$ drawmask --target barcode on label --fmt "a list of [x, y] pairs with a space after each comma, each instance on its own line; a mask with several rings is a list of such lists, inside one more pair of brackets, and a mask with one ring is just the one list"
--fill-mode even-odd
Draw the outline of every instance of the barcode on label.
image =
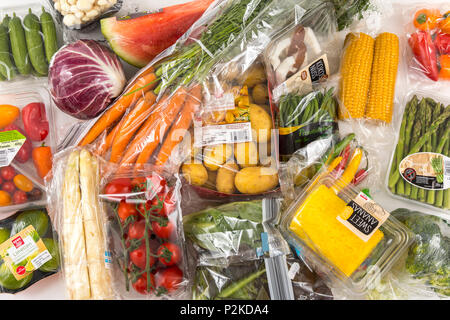
[[450, 176], [450, 161], [445, 160], [444, 163], [444, 167], [445, 175]]
[[[219, 125], [213, 126], [208, 126], [201, 128], [201, 134], [196, 136], [195, 146], [197, 147], [233, 143], [239, 143], [248, 142], [252, 140], [252, 131], [250, 123], [236, 123], [234, 124]], [[200, 141], [196, 140], [200, 139]]]
[[8, 164], [8, 157], [5, 155], [1, 154], [0, 157], [0, 167], [7, 166]]
[[288, 276], [288, 268], [285, 255], [281, 256], [273, 257], [269, 258], [265, 258], [265, 262], [267, 275], [268, 283], [270, 294], [272, 300], [293, 300], [294, 298], [292, 283]]

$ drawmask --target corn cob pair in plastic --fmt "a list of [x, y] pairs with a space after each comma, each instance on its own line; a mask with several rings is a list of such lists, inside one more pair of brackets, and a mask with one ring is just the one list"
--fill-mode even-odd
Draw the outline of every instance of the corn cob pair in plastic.
[[340, 109], [340, 119], [353, 118], [365, 118], [380, 120], [390, 123], [392, 118], [396, 77], [397, 73], [399, 56], [399, 41], [397, 35], [390, 33], [383, 33], [377, 36], [375, 40], [370, 36], [364, 33], [355, 34], [351, 32], [346, 39], [346, 49], [342, 60], [341, 71], [340, 98], [342, 105]]

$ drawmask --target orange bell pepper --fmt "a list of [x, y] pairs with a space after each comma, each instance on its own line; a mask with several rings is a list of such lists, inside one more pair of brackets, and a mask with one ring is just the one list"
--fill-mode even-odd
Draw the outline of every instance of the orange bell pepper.
[[441, 55], [439, 58], [440, 67], [441, 67], [439, 75], [439, 79], [450, 80], [450, 55]]
[[421, 9], [416, 12], [414, 18], [414, 26], [419, 29], [422, 30], [429, 31], [427, 30], [432, 30], [436, 28], [438, 24], [438, 22], [442, 17], [438, 9]]

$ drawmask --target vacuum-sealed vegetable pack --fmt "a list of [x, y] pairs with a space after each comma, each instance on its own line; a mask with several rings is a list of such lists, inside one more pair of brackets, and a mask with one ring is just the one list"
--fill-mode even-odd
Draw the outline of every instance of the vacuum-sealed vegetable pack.
[[400, 128], [398, 141], [392, 157], [389, 173], [387, 177], [387, 185], [390, 192], [396, 196], [420, 204], [430, 206], [447, 214], [450, 208], [450, 177], [448, 173], [448, 168], [450, 164], [449, 152], [450, 123], [449, 119], [450, 109], [447, 98], [438, 97], [435, 93], [431, 95], [425, 92], [416, 92], [416, 94], [411, 94], [406, 97], [406, 103]]
[[31, 204], [45, 204], [44, 185], [44, 179], [50, 171], [52, 166], [52, 154], [55, 148], [53, 127], [51, 123], [53, 119], [51, 103], [48, 92], [43, 85], [35, 85], [29, 89], [12, 85], [3, 87], [0, 93], [0, 98], [3, 102], [0, 106], [0, 112], [2, 116], [0, 123], [0, 174], [1, 181], [0, 193], [1, 199], [0, 212], [10, 212]]
[[309, 184], [305, 190], [288, 209], [281, 223], [283, 231], [289, 242], [299, 250], [302, 256], [312, 268], [322, 275], [330, 286], [341, 287], [357, 294], [366, 292], [372, 282], [384, 275], [407, 249], [412, 241], [412, 233], [400, 223], [378, 204], [371, 199], [367, 194], [348, 187], [349, 181], [346, 176], [336, 179], [330, 174], [324, 177], [319, 177]]
[[0, 292], [5, 293], [15, 293], [24, 290], [40, 280], [57, 272], [60, 264], [58, 244], [56, 235], [54, 235], [51, 221], [44, 207], [34, 207], [26, 210], [19, 211], [4, 220], [0, 221], [0, 255], [1, 259], [0, 272]]

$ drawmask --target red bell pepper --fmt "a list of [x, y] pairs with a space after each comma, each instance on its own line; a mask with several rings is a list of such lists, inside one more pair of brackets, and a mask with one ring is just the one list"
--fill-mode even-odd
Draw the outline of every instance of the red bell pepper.
[[436, 37], [434, 42], [436, 47], [438, 51], [441, 55], [445, 55], [450, 54], [450, 34], [442, 33], [438, 33]]
[[421, 71], [429, 78], [434, 81], [437, 81], [439, 73], [438, 69], [436, 53], [436, 48], [428, 31], [418, 31], [410, 35], [408, 42], [413, 52], [415, 58], [420, 67]]
[[24, 132], [17, 125], [13, 124], [11, 124], [2, 129], [1, 132], [10, 131], [16, 130], [26, 137], [26, 139], [24, 143], [17, 153], [14, 159], [21, 163], [25, 163], [26, 162], [30, 159], [32, 151], [32, 145], [30, 140]]
[[49, 130], [49, 123], [46, 116], [45, 105], [42, 103], [31, 103], [23, 108], [22, 113], [22, 118], [25, 130], [31, 140], [36, 141], [43, 141], [47, 137]]

